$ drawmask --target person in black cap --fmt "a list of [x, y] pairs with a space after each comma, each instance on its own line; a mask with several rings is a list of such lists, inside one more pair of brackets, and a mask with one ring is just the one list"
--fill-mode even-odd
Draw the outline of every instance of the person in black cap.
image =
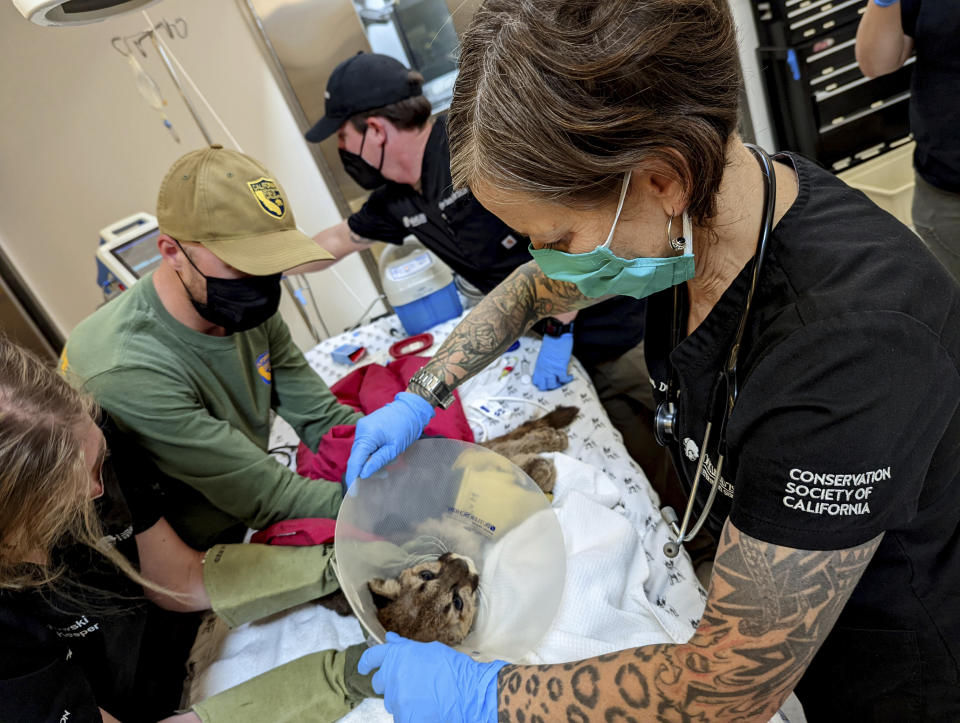
[[[370, 247], [376, 241], [398, 244], [412, 234], [478, 291], [486, 294], [530, 258], [527, 240], [485, 209], [467, 188], [453, 189], [449, 165], [450, 156], [445, 113], [431, 119], [431, 105], [422, 93], [422, 76], [388, 55], [360, 53], [338, 64], [327, 82], [325, 115], [304, 135], [309, 142], [320, 142], [337, 133], [340, 158], [346, 171], [361, 187], [373, 191], [361, 209], [339, 224], [317, 234], [314, 239], [336, 258], [302, 266], [299, 271], [320, 271], [350, 253]], [[653, 398], [642, 350], [645, 301], [621, 297], [584, 310], [545, 320], [538, 329], [544, 336], [532, 380], [540, 390], [555, 389], [572, 380], [567, 371], [571, 354], [575, 354], [589, 373], [612, 423], [622, 432], [628, 451], [643, 467], [654, 486], [662, 490], [669, 467], [652, 434]], [[636, 424], [637, 417], [649, 422], [649, 427]]]

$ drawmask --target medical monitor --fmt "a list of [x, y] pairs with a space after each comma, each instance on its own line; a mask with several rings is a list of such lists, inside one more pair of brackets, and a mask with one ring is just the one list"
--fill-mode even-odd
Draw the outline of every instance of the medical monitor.
[[161, 258], [157, 245], [157, 239], [160, 233], [155, 216], [145, 213], [138, 213], [115, 223], [101, 231], [101, 244], [97, 250], [97, 258], [128, 288], [160, 265]]

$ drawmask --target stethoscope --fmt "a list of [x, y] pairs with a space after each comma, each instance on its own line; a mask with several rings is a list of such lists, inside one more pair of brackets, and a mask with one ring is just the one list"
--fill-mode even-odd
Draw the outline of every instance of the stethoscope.
[[[762, 169], [764, 180], [764, 216], [752, 267], [751, 280], [736, 334], [725, 363], [718, 373], [710, 394], [707, 421], [695, 474], [682, 520], [679, 526], [677, 513], [671, 506], [661, 508], [661, 515], [675, 538], [664, 545], [663, 550], [667, 557], [674, 558], [679, 554], [680, 545], [693, 539], [706, 521], [715, 498], [726, 454], [726, 425], [735, 404], [738, 392], [736, 375], [738, 355], [753, 298], [773, 224], [776, 197], [775, 172], [770, 158], [764, 150], [752, 144], [745, 144], [755, 155]], [[724, 406], [718, 431], [717, 462], [709, 494], [699, 518], [693, 526], [689, 527], [698, 488], [707, 454], [707, 446], [713, 433], [713, 421], [718, 415], [720, 403]], [[655, 414], [655, 435], [658, 443], [664, 446], [677, 441], [676, 428], [676, 403], [671, 399], [676, 375], [672, 370], [666, 393], [667, 399], [659, 404]], [[681, 325], [678, 287], [674, 287], [672, 332], [674, 349], [679, 345]], [[721, 387], [725, 390], [721, 396]]]

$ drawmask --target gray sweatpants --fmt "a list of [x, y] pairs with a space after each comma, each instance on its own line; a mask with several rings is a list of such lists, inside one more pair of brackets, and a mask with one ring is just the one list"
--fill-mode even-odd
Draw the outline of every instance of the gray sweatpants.
[[928, 247], [960, 284], [960, 193], [953, 193], [936, 188], [915, 173], [915, 186], [912, 209], [912, 218], [915, 229]]

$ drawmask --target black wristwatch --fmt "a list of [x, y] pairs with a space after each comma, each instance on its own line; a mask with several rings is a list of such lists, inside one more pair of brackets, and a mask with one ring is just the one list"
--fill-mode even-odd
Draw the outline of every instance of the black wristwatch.
[[565, 324], [553, 317], [547, 317], [543, 323], [543, 334], [548, 336], [557, 337], [561, 336], [566, 333], [572, 333], [573, 331], [574, 323], [572, 322]]
[[435, 407], [446, 409], [454, 402], [455, 398], [453, 392], [445, 382], [435, 375], [421, 369], [412, 376], [408, 385], [408, 390], [423, 398]]

